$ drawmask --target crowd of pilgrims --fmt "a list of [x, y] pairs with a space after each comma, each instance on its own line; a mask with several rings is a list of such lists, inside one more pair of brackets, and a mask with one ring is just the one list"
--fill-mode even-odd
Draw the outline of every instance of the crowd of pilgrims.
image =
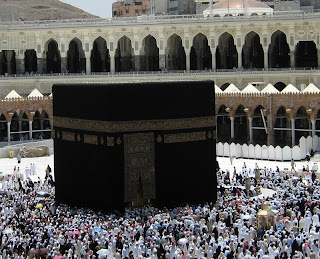
[[[175, 208], [168, 209], [164, 208], [160, 209], [151, 206], [126, 210], [124, 214], [115, 213], [111, 214], [63, 205], [56, 206], [54, 202], [54, 182], [50, 170], [47, 170], [46, 178], [33, 181], [24, 177], [18, 177], [14, 174], [2, 180], [3, 187], [1, 191], [0, 202], [0, 258], [167, 258], [181, 259], [186, 258], [272, 258], [320, 258], [319, 247], [320, 228], [319, 219], [320, 208], [319, 204], [320, 184], [318, 179], [307, 179], [289, 174], [283, 174], [276, 168], [260, 170], [260, 179], [256, 179], [251, 183], [257, 187], [272, 189], [274, 194], [268, 197], [256, 196], [252, 187], [248, 194], [243, 186], [246, 170], [245, 164], [242, 169], [231, 172], [220, 170], [217, 174], [219, 189], [217, 202], [194, 206], [185, 204]], [[257, 227], [257, 214], [263, 203], [268, 203], [275, 213], [275, 226], [265, 229]]]

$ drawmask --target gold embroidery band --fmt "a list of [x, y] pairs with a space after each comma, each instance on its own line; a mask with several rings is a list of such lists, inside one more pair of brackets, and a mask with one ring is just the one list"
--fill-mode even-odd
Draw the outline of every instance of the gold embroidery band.
[[75, 134], [70, 132], [64, 132], [66, 131], [62, 132], [62, 139], [66, 141], [75, 141]]
[[177, 143], [186, 142], [199, 141], [206, 140], [206, 132], [192, 132], [190, 133], [184, 133], [170, 134], [166, 134], [164, 137], [164, 143]]
[[91, 135], [86, 135], [85, 133], [84, 138], [84, 142], [85, 144], [89, 144], [98, 145], [98, 143], [97, 136]]
[[184, 119], [166, 120], [137, 121], [109, 122], [111, 121], [98, 121], [79, 119], [70, 118], [62, 117], [54, 117], [53, 121], [54, 127], [58, 127], [72, 129], [88, 131], [99, 132], [107, 132], [111, 133], [122, 132], [143, 131], [158, 130], [174, 130], [185, 129], [200, 128], [215, 127], [215, 117], [188, 118]]

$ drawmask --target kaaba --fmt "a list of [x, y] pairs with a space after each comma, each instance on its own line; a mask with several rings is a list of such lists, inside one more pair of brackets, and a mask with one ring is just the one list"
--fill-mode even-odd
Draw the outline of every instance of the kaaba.
[[112, 83], [108, 84], [57, 84], [53, 86], [53, 121], [54, 157], [56, 202], [101, 210], [122, 210], [129, 206], [137, 206], [150, 203], [156, 206], [174, 206], [182, 204], [201, 204], [215, 201], [217, 192], [215, 126], [215, 97], [213, 81], [181, 81], [173, 82]]

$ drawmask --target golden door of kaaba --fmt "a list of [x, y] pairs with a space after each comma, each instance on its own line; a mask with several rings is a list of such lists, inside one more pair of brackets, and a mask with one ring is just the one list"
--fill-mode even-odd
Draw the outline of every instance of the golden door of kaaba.
[[125, 162], [124, 185], [124, 202], [132, 202], [132, 204], [137, 206], [146, 204], [150, 200], [156, 198], [155, 181], [155, 171], [154, 167], [155, 163], [154, 148], [154, 133], [139, 133], [135, 134], [124, 134], [124, 158]]

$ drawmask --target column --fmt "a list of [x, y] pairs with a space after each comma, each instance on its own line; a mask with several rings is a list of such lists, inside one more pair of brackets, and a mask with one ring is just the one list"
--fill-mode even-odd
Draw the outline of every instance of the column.
[[7, 134], [8, 142], [10, 142], [10, 128], [11, 122], [7, 122]]
[[166, 71], [166, 59], [165, 52], [161, 52], [163, 51], [159, 52], [159, 67], [160, 71]]
[[114, 52], [110, 52], [110, 71], [111, 73], [115, 73], [115, 54]]
[[134, 66], [134, 71], [141, 71], [141, 60], [140, 55], [135, 55], [134, 58], [135, 68]]
[[43, 136], [43, 125], [44, 119], [40, 119], [40, 131], [41, 129], [40, 135]]
[[212, 71], [215, 71], [216, 69], [216, 49], [215, 48], [211, 48], [212, 58]]
[[273, 115], [269, 114], [267, 116], [267, 143], [268, 147], [270, 145], [275, 146], [274, 140], [275, 141], [274, 137], [274, 133], [273, 124], [272, 116]]
[[294, 51], [290, 51], [290, 66], [292, 69], [295, 68], [295, 55]]
[[61, 57], [61, 73], [67, 73], [67, 57]]
[[186, 50], [186, 71], [190, 71], [190, 51]]
[[230, 122], [231, 130], [231, 139], [233, 140], [235, 136], [234, 131], [234, 123], [235, 117], [230, 117], [230, 120], [231, 124]]
[[312, 136], [313, 138], [316, 134], [316, 120], [314, 119], [311, 120], [312, 128]]
[[41, 58], [37, 58], [37, 72], [38, 74], [42, 74], [45, 73], [45, 69], [43, 63], [43, 59]]
[[253, 119], [252, 117], [248, 117], [249, 127], [249, 143], [252, 144], [253, 142], [253, 132], [252, 123]]
[[16, 74], [24, 74], [25, 72], [25, 60], [23, 55], [17, 55], [16, 58]]
[[268, 53], [268, 49], [266, 48], [267, 49], [263, 49], [264, 53], [264, 69], [266, 69], [267, 71], [268, 67], [268, 56], [269, 58]]
[[292, 118], [291, 121], [291, 128], [292, 142], [292, 147], [296, 146], [295, 145], [295, 119]]
[[19, 139], [23, 138], [22, 137], [21, 131], [22, 129], [22, 122], [20, 119], [18, 122], [18, 129], [20, 133], [19, 134]]
[[6, 53], [7, 63], [7, 69], [8, 75], [11, 75], [13, 71], [12, 70], [12, 62], [13, 52], [12, 50], [8, 50]]
[[242, 62], [242, 49], [241, 48], [237, 48], [238, 56], [238, 68], [241, 69], [242, 69], [242, 65], [243, 67]]
[[32, 121], [29, 121], [29, 140], [32, 140]]
[[91, 66], [90, 53], [85, 55], [86, 59], [86, 74], [91, 74]]

